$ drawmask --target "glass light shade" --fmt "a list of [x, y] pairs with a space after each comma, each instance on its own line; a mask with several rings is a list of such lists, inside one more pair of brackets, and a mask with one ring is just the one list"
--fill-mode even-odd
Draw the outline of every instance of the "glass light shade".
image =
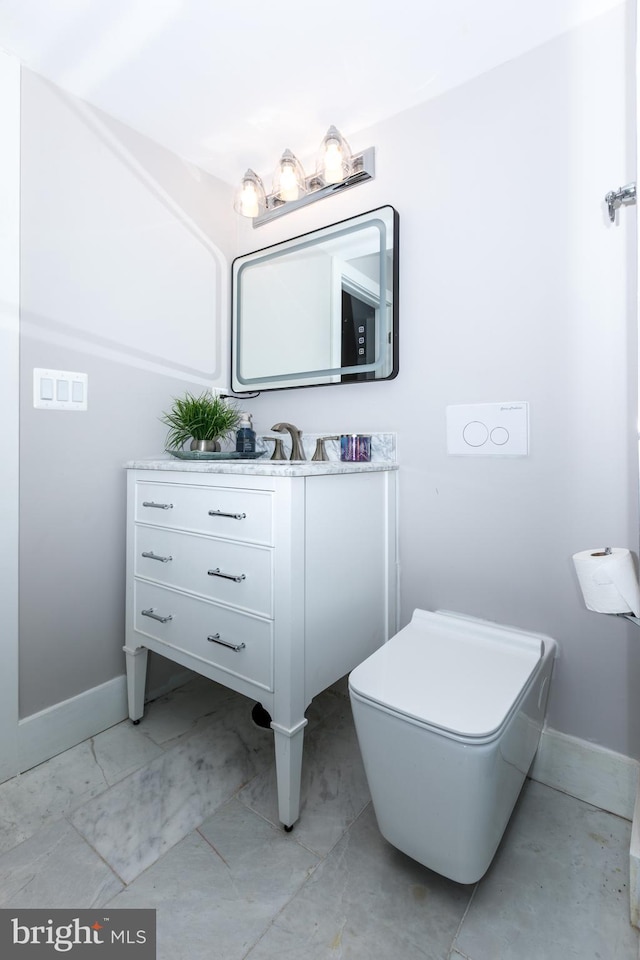
[[341, 182], [350, 175], [352, 167], [352, 157], [351, 150], [347, 142], [335, 126], [331, 126], [321, 143], [317, 159], [316, 172], [327, 185]]
[[266, 208], [266, 200], [264, 186], [259, 176], [249, 168], [243, 178], [240, 186], [236, 192], [234, 200], [234, 208], [237, 213], [247, 217], [254, 218]]
[[288, 148], [282, 156], [274, 174], [272, 192], [279, 200], [286, 201], [296, 200], [306, 192], [305, 176], [303, 168], [300, 162]]

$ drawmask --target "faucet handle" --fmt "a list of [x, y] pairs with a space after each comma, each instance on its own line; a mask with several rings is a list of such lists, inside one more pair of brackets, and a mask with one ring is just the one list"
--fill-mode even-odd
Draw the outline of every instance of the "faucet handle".
[[326, 452], [325, 445], [325, 441], [330, 440], [336, 440], [340, 438], [337, 436], [329, 436], [317, 438], [315, 451], [312, 457], [312, 461], [327, 461], [330, 459]]
[[262, 439], [266, 441], [270, 441], [274, 442], [274, 449], [270, 460], [285, 460], [287, 459], [284, 452], [283, 443], [283, 439], [279, 437], [264, 436]]

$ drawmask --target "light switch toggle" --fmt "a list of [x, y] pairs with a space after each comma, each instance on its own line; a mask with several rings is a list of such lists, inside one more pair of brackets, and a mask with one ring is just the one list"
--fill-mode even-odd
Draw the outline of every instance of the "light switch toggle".
[[42, 377], [40, 380], [40, 400], [53, 400], [53, 380], [49, 377]]
[[71, 398], [74, 403], [82, 403], [84, 400], [84, 384], [82, 381], [73, 379], [71, 383], [72, 394]]

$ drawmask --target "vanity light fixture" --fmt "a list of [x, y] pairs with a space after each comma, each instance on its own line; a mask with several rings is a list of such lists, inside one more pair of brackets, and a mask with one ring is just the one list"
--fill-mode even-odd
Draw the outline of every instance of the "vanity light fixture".
[[261, 178], [250, 169], [245, 174], [234, 199], [234, 208], [239, 214], [251, 218], [255, 227], [324, 197], [375, 177], [374, 148], [369, 148], [353, 157], [348, 143], [335, 126], [331, 126], [323, 139], [318, 153], [315, 173], [307, 177], [300, 162], [289, 149], [284, 151], [274, 175], [271, 194], [266, 195]]

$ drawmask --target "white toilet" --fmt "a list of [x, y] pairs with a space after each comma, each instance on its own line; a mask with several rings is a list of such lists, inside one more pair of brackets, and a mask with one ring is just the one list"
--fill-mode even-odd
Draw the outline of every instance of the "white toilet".
[[415, 610], [411, 623], [350, 673], [349, 689], [356, 730], [379, 829], [391, 844], [431, 869], [460, 883], [474, 883], [482, 877], [491, 863], [537, 749], [545, 714], [552, 669], [557, 647], [553, 639], [458, 614]]

